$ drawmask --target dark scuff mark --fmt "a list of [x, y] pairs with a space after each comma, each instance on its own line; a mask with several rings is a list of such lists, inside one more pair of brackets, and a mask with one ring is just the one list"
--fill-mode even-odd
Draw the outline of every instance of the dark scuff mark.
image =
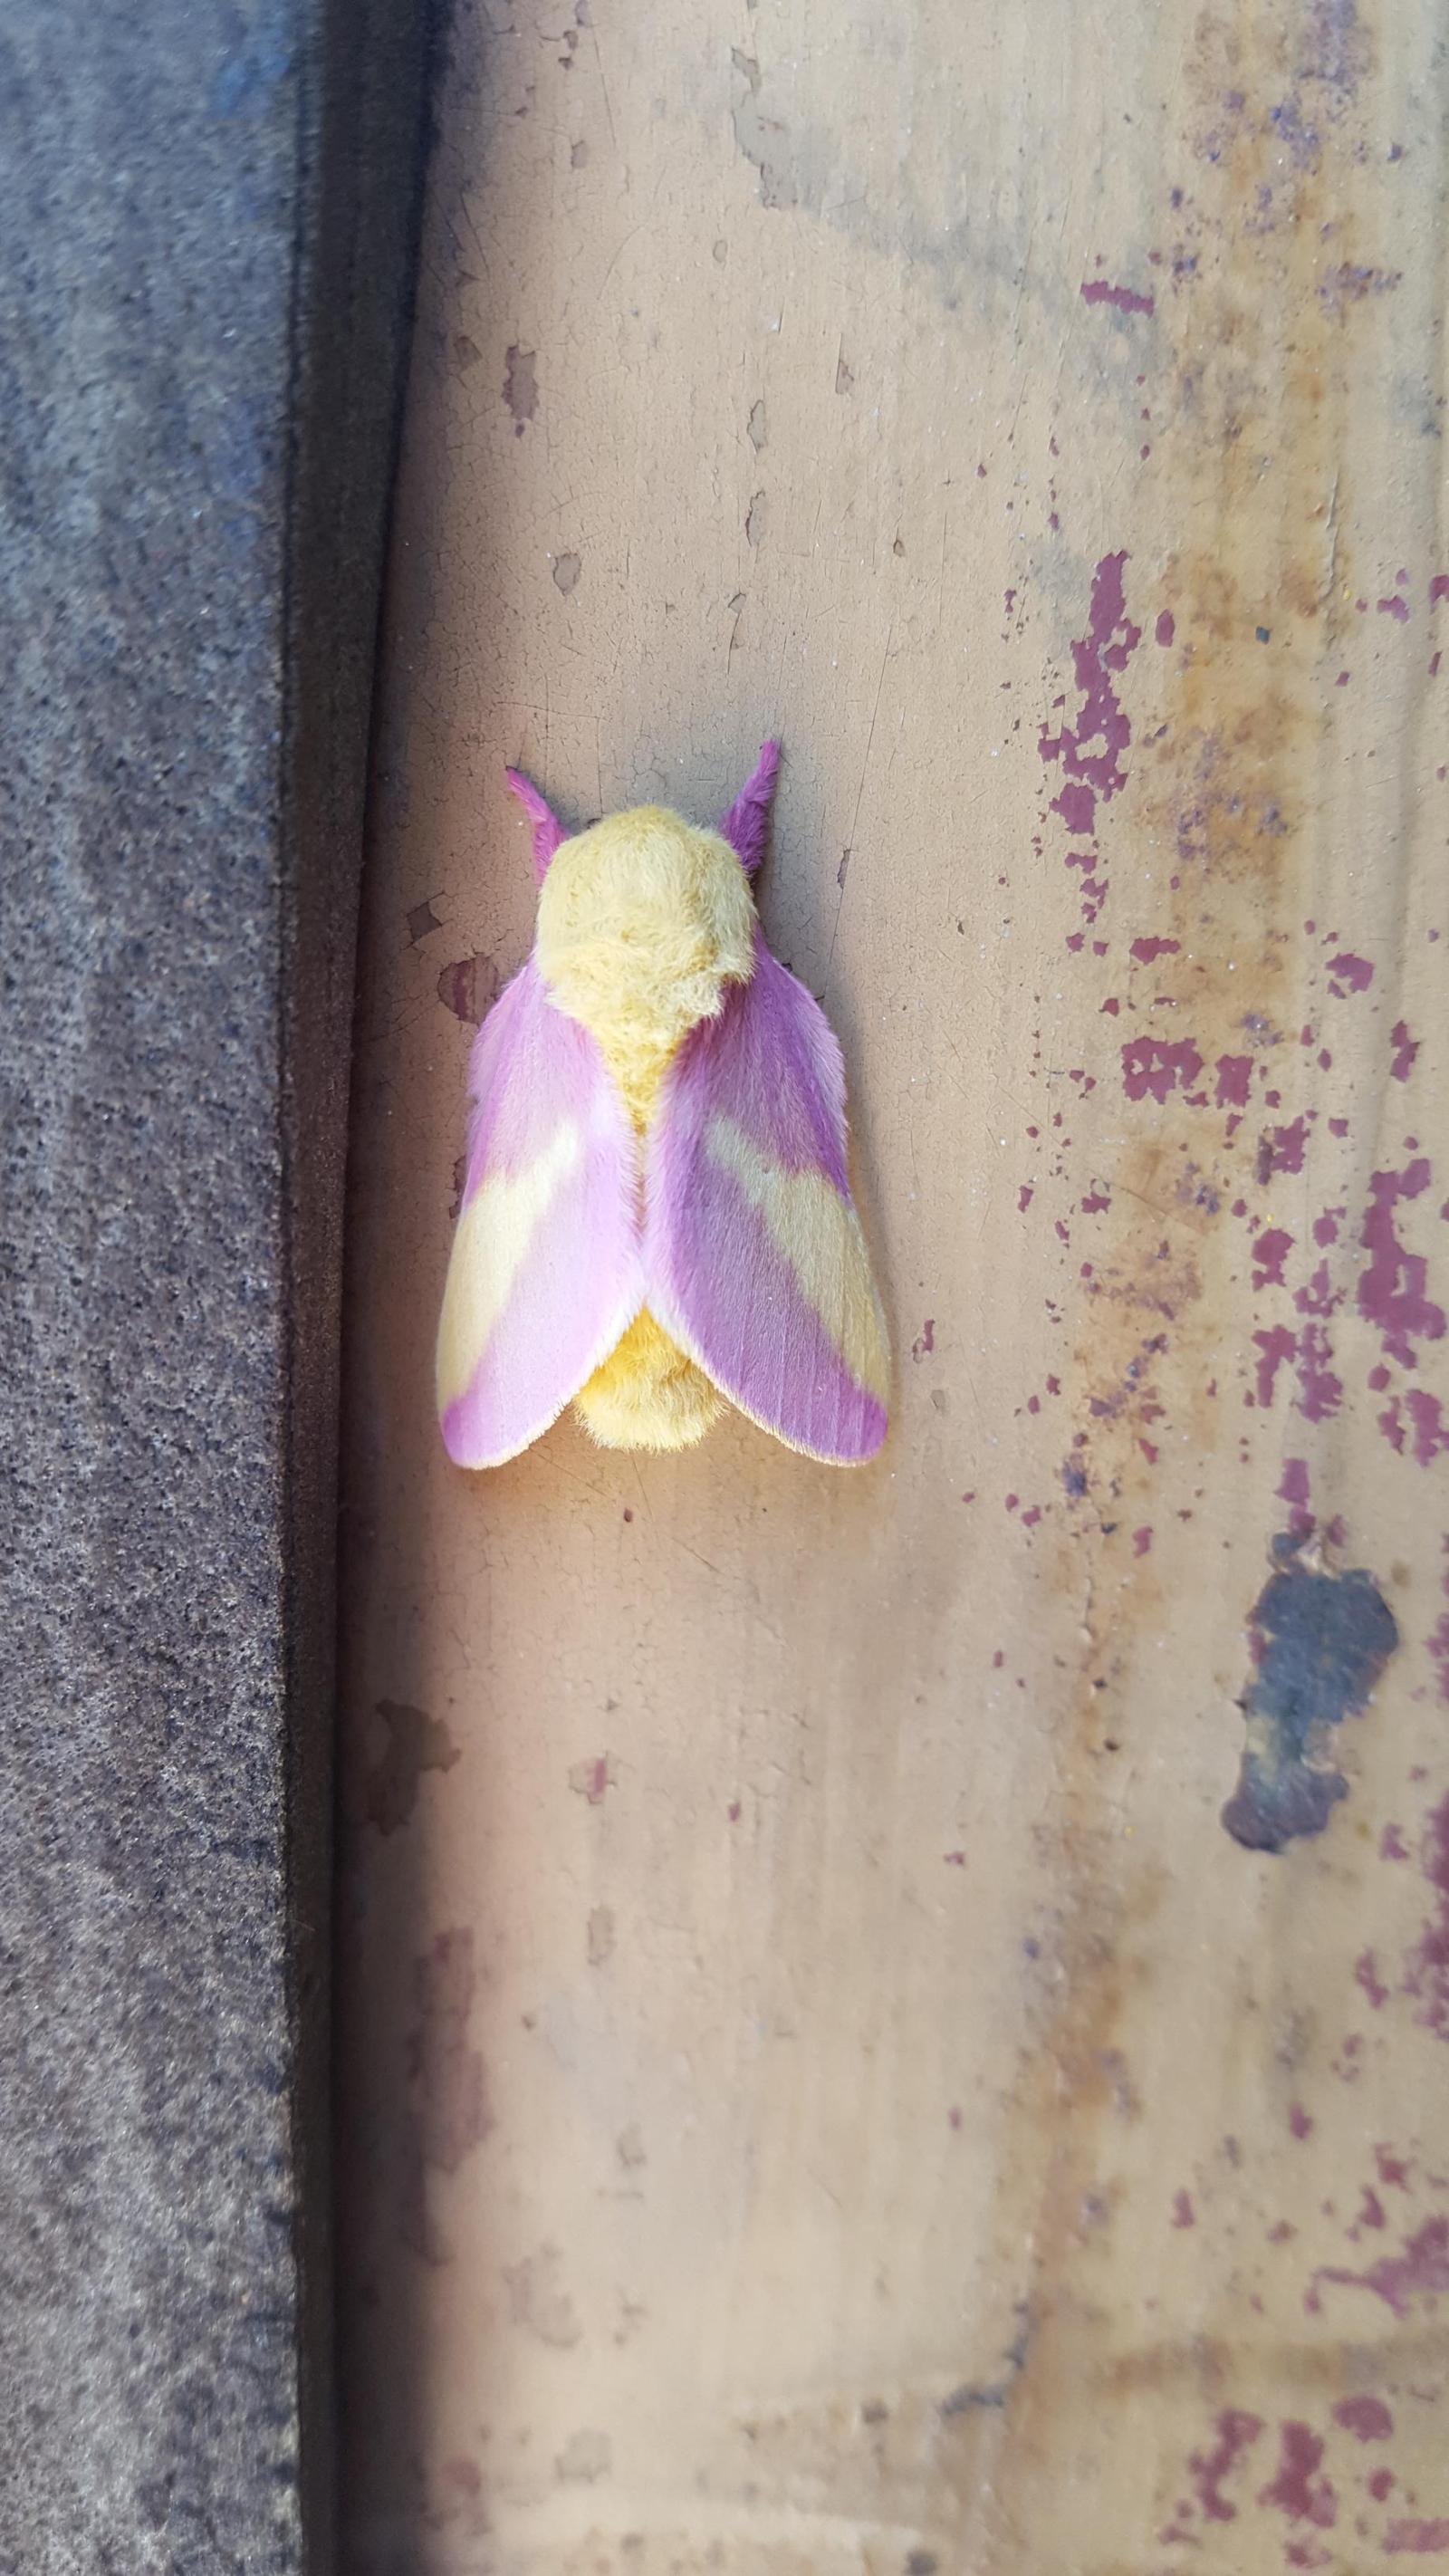
[[423, 1772], [448, 1772], [461, 1758], [461, 1749], [445, 1724], [420, 1708], [383, 1699], [376, 1706], [387, 1730], [387, 1746], [379, 1761], [368, 1769], [362, 1785], [362, 1806], [367, 1821], [386, 1837], [409, 1821], [415, 1809]]
[[1396, 1622], [1371, 1575], [1361, 1569], [1334, 1576], [1301, 1556], [1302, 1541], [1287, 1533], [1272, 1542], [1278, 1565], [1255, 1606], [1250, 1627], [1256, 1673], [1240, 1704], [1247, 1722], [1247, 1739], [1238, 1786], [1221, 1813], [1228, 1834], [1248, 1849], [1277, 1853], [1292, 1839], [1322, 1832], [1337, 1802], [1347, 1795], [1347, 1782], [1329, 1759], [1329, 1730], [1365, 1707], [1400, 1637]]
[[414, 1964], [416, 2019], [407, 2041], [408, 2070], [414, 2094], [418, 2140], [423, 2163], [451, 2175], [486, 2136], [493, 2124], [482, 2054], [469, 2045], [469, 2025], [477, 1987], [473, 1930], [462, 1927], [441, 1932]]
[[434, 911], [431, 899], [426, 899], [408, 909], [406, 916], [406, 923], [410, 945], [415, 945], [445, 926]]
[[745, 92], [732, 112], [736, 143], [743, 157], [753, 165], [759, 176], [761, 201], [766, 207], [778, 209], [800, 205], [802, 192], [799, 173], [795, 166], [786, 123], [763, 112], [760, 103], [762, 81], [759, 60], [738, 48], [731, 48], [732, 67], [746, 83]]
[[1007, 2406], [1013, 2386], [1025, 2368], [1032, 2332], [1032, 2319], [1024, 2316], [1014, 2339], [1003, 2354], [1001, 2375], [990, 2382], [964, 2382], [939, 2402], [938, 2413], [943, 2422], [979, 2410], [1002, 2410]]
[[514, 344], [506, 351], [506, 370], [503, 391], [505, 401], [513, 418], [515, 436], [522, 436], [526, 426], [536, 415], [538, 399], [536, 352]]

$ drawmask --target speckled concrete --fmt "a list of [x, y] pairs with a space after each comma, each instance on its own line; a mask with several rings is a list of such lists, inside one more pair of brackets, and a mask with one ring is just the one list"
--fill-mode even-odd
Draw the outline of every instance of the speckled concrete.
[[419, 140], [424, 13], [330, 12], [316, 0], [157, 0], [142, 13], [18, 2], [7, 14], [0, 95], [7, 210], [0, 278], [3, 966], [0, 1263], [6, 1278], [5, 1790], [0, 1840], [0, 2417], [0, 2567], [36, 2576], [323, 2568], [330, 2554], [325, 2147], [325, 1952], [337, 1260], [353, 933], [371, 660]]

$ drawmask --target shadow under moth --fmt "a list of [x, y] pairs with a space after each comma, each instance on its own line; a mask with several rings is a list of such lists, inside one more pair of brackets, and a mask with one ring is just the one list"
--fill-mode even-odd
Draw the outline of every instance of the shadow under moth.
[[534, 952], [487, 1014], [472, 1048], [466, 1178], [444, 1295], [437, 1354], [437, 1399], [446, 1450], [463, 1467], [499, 1466], [535, 1441], [572, 1401], [592, 1437], [609, 1448], [678, 1450], [697, 1442], [729, 1403], [790, 1446], [826, 1463], [863, 1463], [885, 1438], [889, 1364], [883, 1318], [849, 1184], [841, 1051], [817, 1003], [765, 946], [750, 882], [763, 854], [779, 755], [772, 741], [716, 831], [700, 829], [655, 805], [612, 815], [569, 838], [536, 788], [512, 770], [508, 782], [530, 816], [539, 898]]

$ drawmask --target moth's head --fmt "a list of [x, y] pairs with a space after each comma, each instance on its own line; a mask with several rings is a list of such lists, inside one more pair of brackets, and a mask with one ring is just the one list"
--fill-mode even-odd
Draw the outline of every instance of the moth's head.
[[694, 827], [663, 807], [645, 806], [611, 816], [567, 839], [535, 790], [524, 798], [533, 817], [535, 862], [541, 876], [535, 953], [538, 967], [559, 1006], [591, 1029], [605, 1045], [669, 1048], [694, 1024], [718, 1013], [727, 982], [748, 980], [753, 970], [756, 917], [749, 875], [761, 852], [776, 756], [772, 745], [750, 785], [757, 799], [748, 816], [757, 829], [731, 836], [745, 800], [737, 800], [717, 831]]

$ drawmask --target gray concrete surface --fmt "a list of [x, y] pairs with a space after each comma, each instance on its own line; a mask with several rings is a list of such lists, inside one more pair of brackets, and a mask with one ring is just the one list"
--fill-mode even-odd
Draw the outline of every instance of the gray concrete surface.
[[150, 0], [138, 11], [16, 0], [0, 33], [0, 866], [3, 883], [0, 1139], [5, 1439], [3, 1803], [0, 1836], [0, 2571], [16, 2576], [323, 2569], [331, 2562], [326, 1993], [337, 1282], [353, 939], [371, 666], [418, 178], [427, 12], [309, 0]]

